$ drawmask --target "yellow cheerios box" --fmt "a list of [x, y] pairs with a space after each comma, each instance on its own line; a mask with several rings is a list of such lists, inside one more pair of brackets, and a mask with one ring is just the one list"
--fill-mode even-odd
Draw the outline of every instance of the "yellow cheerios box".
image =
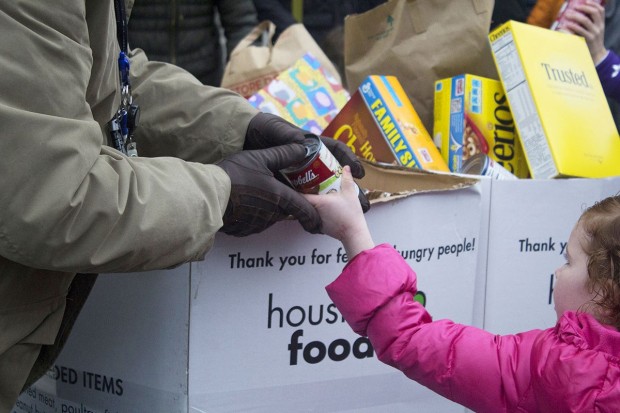
[[489, 34], [492, 52], [519, 134], [532, 177], [536, 179], [567, 177], [600, 178], [620, 175], [620, 138], [588, 48], [582, 37], [513, 21], [508, 21]]
[[460, 172], [467, 161], [478, 153], [486, 154], [518, 178], [527, 178], [529, 174], [527, 165], [503, 87], [499, 81], [470, 74], [464, 74], [435, 81], [434, 104], [434, 141], [452, 172]]

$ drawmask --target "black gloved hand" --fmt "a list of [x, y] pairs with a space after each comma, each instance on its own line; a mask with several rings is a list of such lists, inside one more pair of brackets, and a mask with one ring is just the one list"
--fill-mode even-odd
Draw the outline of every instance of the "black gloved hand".
[[[305, 137], [309, 132], [297, 127], [278, 116], [272, 114], [260, 112], [250, 121], [246, 135], [244, 149], [262, 149], [296, 142], [300, 143], [304, 141]], [[364, 169], [361, 163], [347, 145], [343, 142], [327, 137], [321, 137], [322, 142], [331, 152], [341, 165], [348, 165], [350, 166], [353, 177], [360, 179], [364, 176]]]
[[311, 204], [298, 192], [278, 180], [274, 176], [279, 170], [289, 167], [304, 160], [306, 156], [306, 148], [300, 144], [289, 144], [261, 150], [249, 150], [236, 153], [217, 163], [229, 176], [231, 180], [231, 192], [226, 211], [223, 218], [224, 224], [221, 231], [229, 235], [238, 236], [245, 236], [263, 231], [276, 222], [291, 215], [299, 221], [306, 231], [317, 234], [320, 230], [321, 222], [319, 214]]
[[362, 209], [363, 213], [365, 213], [369, 211], [371, 206], [369, 201], [362, 189], [358, 187], [359, 192], [358, 194], [358, 198], [360, 202]]

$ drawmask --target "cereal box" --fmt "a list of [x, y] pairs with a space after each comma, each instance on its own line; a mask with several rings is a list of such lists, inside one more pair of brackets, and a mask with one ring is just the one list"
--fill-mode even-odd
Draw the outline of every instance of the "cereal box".
[[488, 34], [497, 67], [522, 144], [531, 175], [536, 179], [567, 177], [600, 178], [620, 175], [620, 138], [588, 48], [582, 37], [513, 21], [509, 21]]
[[464, 74], [435, 81], [434, 106], [434, 140], [450, 170], [454, 172], [462, 172], [463, 164], [477, 154], [481, 153], [485, 154], [515, 176], [522, 178], [528, 177], [528, 169], [505, 93], [500, 81], [469, 74]]
[[299, 127], [315, 134], [320, 134], [327, 125], [344, 106], [350, 97], [349, 93], [343, 88], [342, 84], [327, 71], [313, 55], [307, 53], [290, 68], [280, 74], [266, 86], [250, 97], [248, 101], [255, 107], [261, 111], [278, 115]]
[[450, 172], [446, 164], [396, 77], [392, 76], [372, 76], [366, 77], [349, 101], [323, 132], [324, 136], [332, 137], [343, 141], [360, 157], [376, 162], [388, 163], [426, 170]]

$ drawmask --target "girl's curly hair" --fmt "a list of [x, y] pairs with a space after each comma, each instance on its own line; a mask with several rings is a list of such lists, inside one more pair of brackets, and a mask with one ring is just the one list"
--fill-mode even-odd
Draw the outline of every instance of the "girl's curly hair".
[[620, 329], [620, 194], [606, 198], [596, 203], [584, 211], [579, 220], [588, 240], [587, 245], [583, 245], [584, 251], [589, 256], [587, 266], [589, 278], [588, 287], [592, 292], [596, 292], [595, 302], [600, 306], [600, 321]]

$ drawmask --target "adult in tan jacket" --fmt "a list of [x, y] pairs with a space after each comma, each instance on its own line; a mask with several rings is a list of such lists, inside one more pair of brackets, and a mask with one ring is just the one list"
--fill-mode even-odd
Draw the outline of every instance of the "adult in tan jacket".
[[[305, 158], [305, 148], [297, 142], [303, 140], [303, 132], [278, 118], [257, 113], [244, 99], [226, 90], [204, 86], [186, 72], [168, 64], [149, 62], [139, 49], [132, 57], [131, 77], [134, 99], [140, 106], [142, 114], [136, 136], [140, 158], [130, 158], [107, 146], [106, 124], [119, 108], [118, 44], [113, 0], [69, 0], [51, 3], [38, 0], [19, 0], [0, 3], [0, 128], [0, 413], [9, 412], [20, 392], [48, 369], [58, 353], [95, 277], [79, 273], [122, 272], [167, 268], [204, 257], [219, 229], [233, 235], [248, 235], [262, 230], [287, 215], [294, 215], [307, 231], [320, 231], [318, 214], [301, 196], [277, 181], [271, 171]], [[354, 159], [342, 143], [332, 148], [345, 164]], [[359, 175], [363, 174], [360, 164], [352, 163]]]

